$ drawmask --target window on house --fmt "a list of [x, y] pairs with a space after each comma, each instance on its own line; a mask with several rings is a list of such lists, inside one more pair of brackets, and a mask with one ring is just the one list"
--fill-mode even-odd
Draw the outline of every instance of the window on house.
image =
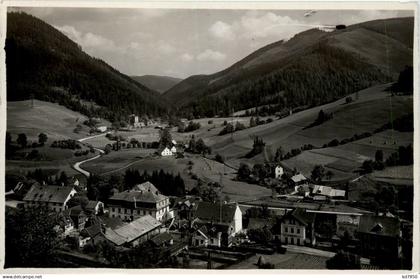
[[297, 228], [297, 233], [300, 234], [300, 230], [301, 229]]
[[291, 228], [291, 233], [294, 233], [294, 228]]
[[297, 245], [302, 245], [300, 243], [300, 239], [297, 239]]
[[284, 227], [286, 228], [284, 229], [287, 234], [288, 231], [288, 227]]

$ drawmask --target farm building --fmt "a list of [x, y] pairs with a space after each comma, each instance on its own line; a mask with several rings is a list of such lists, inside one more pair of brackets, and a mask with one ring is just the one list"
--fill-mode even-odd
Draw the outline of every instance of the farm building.
[[312, 195], [318, 195], [325, 196], [331, 198], [345, 198], [346, 192], [345, 190], [340, 190], [332, 188], [333, 187], [318, 185], [313, 185]]
[[304, 209], [298, 208], [286, 213], [281, 220], [280, 233], [281, 242], [285, 244], [299, 245], [303, 245], [307, 244], [311, 245], [315, 245], [314, 225], [315, 221], [315, 214], [308, 212]]
[[192, 245], [199, 247], [215, 246], [219, 247], [223, 246], [228, 247], [232, 244], [232, 239], [228, 233], [228, 226], [218, 226], [204, 225], [194, 232], [192, 239]]
[[99, 126], [97, 127], [96, 128], [97, 133], [98, 132], [102, 132], [102, 133], [107, 131], [107, 127], [105, 126]]
[[296, 186], [300, 185], [305, 184], [307, 183], [307, 179], [303, 174], [299, 173], [293, 176], [289, 179], [289, 184], [292, 186]]
[[154, 185], [149, 182], [144, 183], [136, 186], [131, 190], [123, 191], [125, 192], [116, 193], [111, 197], [109, 198], [108, 205], [111, 218], [112, 217], [119, 217], [120, 219], [130, 221], [146, 215], [150, 215], [160, 221], [164, 220], [171, 219], [173, 215], [169, 208], [169, 198], [158, 191]]
[[174, 212], [176, 220], [192, 220], [194, 213], [194, 207], [195, 209], [196, 202], [195, 198], [180, 198], [176, 200], [175, 201], [173, 207]]
[[156, 235], [164, 232], [162, 228], [162, 224], [156, 219], [149, 215], [145, 215], [129, 223], [115, 229], [106, 228], [104, 234], [104, 238], [116, 246], [129, 246], [134, 247], [139, 245], [150, 239]]
[[73, 187], [61, 186], [42, 185], [38, 184], [34, 184], [26, 194], [22, 201], [26, 201], [25, 207], [42, 206], [48, 206], [49, 209], [56, 212], [60, 212], [64, 211], [67, 207], [67, 202], [77, 193]]
[[228, 232], [227, 232], [229, 236], [233, 236], [241, 231], [242, 231], [242, 212], [237, 204], [226, 204], [206, 202], [199, 202], [194, 216], [197, 218], [196, 224], [204, 224], [220, 225], [225, 226], [229, 228]]
[[[167, 147], [163, 148], [162, 148], [157, 151], [157, 153], [161, 156], [173, 156], [174, 154], [174, 152], [170, 151], [172, 150]], [[176, 153], [176, 148], [175, 151]]]

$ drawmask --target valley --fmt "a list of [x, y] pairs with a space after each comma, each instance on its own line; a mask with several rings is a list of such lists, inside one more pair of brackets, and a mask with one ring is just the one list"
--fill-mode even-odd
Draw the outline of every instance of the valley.
[[[269, 27], [253, 34], [240, 31], [249, 17], [258, 18], [257, 13], [238, 11], [237, 22], [230, 25], [219, 20], [200, 31], [198, 21], [193, 31], [177, 22], [193, 12], [199, 14], [202, 10], [175, 10], [163, 15], [129, 14], [122, 8], [110, 35], [120, 38], [114, 41], [105, 38], [112, 9], [95, 11], [96, 16], [106, 16], [106, 20], [79, 25], [70, 20], [67, 25], [52, 24], [56, 19], [35, 16], [24, 11], [9, 11], [6, 42], [7, 80], [7, 126], [5, 136], [6, 247], [8, 267], [43, 267], [48, 266], [133, 268], [284, 269], [408, 269], [412, 268], [414, 187], [414, 81], [413, 48], [414, 18], [403, 12], [399, 18], [368, 17], [365, 22], [358, 20], [351, 24], [319, 25], [310, 22], [315, 10], [299, 15], [309, 24], [288, 36], [277, 32], [287, 24], [276, 24], [284, 17], [273, 12], [266, 13]], [[145, 21], [127, 28], [127, 37], [116, 34], [120, 24], [129, 18], [134, 21], [138, 17]], [[140, 32], [147, 21], [154, 22], [148, 32]], [[174, 20], [167, 30], [160, 30], [166, 20]], [[242, 50], [244, 41], [250, 43], [249, 51]], [[233, 11], [211, 11], [227, 15]], [[90, 32], [100, 27], [101, 35]], [[87, 9], [81, 18], [95, 10]], [[199, 37], [209, 33], [207, 40]]]

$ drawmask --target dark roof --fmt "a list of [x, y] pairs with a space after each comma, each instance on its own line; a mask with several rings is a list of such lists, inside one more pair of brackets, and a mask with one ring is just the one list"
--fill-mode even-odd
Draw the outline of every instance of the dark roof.
[[84, 212], [84, 211], [80, 205], [79, 205], [72, 207], [65, 211], [67, 211], [69, 215], [70, 216], [78, 216], [82, 214], [85, 215]]
[[398, 237], [400, 234], [400, 221], [396, 218], [383, 216], [369, 215], [363, 215], [360, 219], [359, 228], [359, 232], [372, 234], [389, 236]]
[[97, 206], [98, 203], [102, 203], [99, 201], [97, 201], [89, 200], [85, 207], [85, 209], [90, 211], [94, 211], [96, 206]]
[[297, 220], [301, 223], [305, 225], [307, 225], [313, 223], [315, 220], [315, 215], [314, 213], [306, 212], [306, 210], [302, 208], [297, 208], [293, 210], [288, 212], [287, 212], [283, 218], [293, 218]]
[[199, 202], [195, 213], [195, 217], [200, 219], [201, 221], [216, 222], [229, 223], [233, 221], [237, 205], [235, 204], [225, 204], [205, 202]]
[[102, 228], [100, 224], [95, 224], [90, 226], [86, 228], [84, 228], [81, 232], [81, 234], [85, 236], [94, 237], [99, 234], [102, 233]]
[[73, 187], [60, 186], [40, 185], [34, 184], [25, 196], [23, 200], [26, 201], [49, 202], [64, 203], [70, 194], [74, 189]]
[[150, 240], [154, 245], [159, 246], [163, 244], [172, 240], [173, 238], [171, 234], [167, 232], [165, 232], [160, 234], [159, 234], [155, 236]]
[[219, 233], [229, 233], [229, 228], [231, 227], [227, 225], [217, 224], [208, 224], [201, 226], [198, 230], [202, 233], [208, 237], [217, 237]]
[[120, 218], [116, 217], [117, 218], [111, 217], [102, 216], [98, 217], [101, 223], [103, 224], [107, 227], [112, 228], [110, 229], [115, 229], [124, 225], [125, 224]]
[[266, 227], [270, 229], [274, 226], [275, 220], [271, 219], [263, 218], [249, 218], [247, 229], [255, 229], [262, 228]]

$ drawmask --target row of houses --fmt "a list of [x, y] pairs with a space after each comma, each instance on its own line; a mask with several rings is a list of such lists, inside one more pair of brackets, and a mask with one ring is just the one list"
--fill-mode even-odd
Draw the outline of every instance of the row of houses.
[[[34, 183], [23, 199], [26, 207], [35, 206], [46, 206], [61, 216], [60, 225], [63, 232], [63, 236], [74, 235], [78, 237], [80, 246], [106, 241], [116, 246], [132, 247], [156, 238], [156, 242], [171, 242], [170, 232], [187, 232], [190, 237], [190, 245], [201, 247], [212, 246], [231, 246], [239, 233], [246, 232], [243, 226], [245, 207], [236, 203], [206, 202], [190, 198], [176, 200], [171, 209], [169, 197], [162, 195], [150, 181], [135, 186], [133, 189], [114, 194], [107, 202], [105, 206], [102, 202], [94, 201], [89, 201], [87, 205], [68, 208], [67, 203], [76, 193], [73, 187], [40, 185]], [[276, 206], [281, 209], [281, 218], [277, 218], [279, 224], [271, 233], [283, 244], [305, 246], [303, 245], [315, 246], [322, 235], [318, 230], [317, 223], [335, 223], [336, 228], [333, 235], [343, 235], [346, 230], [360, 242], [361, 255], [369, 257], [378, 255], [377, 251], [391, 255], [397, 259], [401, 256], [401, 228], [402, 224], [399, 219], [386, 216], [378, 216], [370, 212], [359, 210], [343, 205], [332, 205], [301, 202], [297, 203], [278, 201], [270, 207]], [[331, 190], [322, 186], [315, 186], [312, 191], [329, 194]], [[261, 222], [262, 226], [267, 226], [270, 222]], [[247, 205], [251, 207], [257, 205]]]

